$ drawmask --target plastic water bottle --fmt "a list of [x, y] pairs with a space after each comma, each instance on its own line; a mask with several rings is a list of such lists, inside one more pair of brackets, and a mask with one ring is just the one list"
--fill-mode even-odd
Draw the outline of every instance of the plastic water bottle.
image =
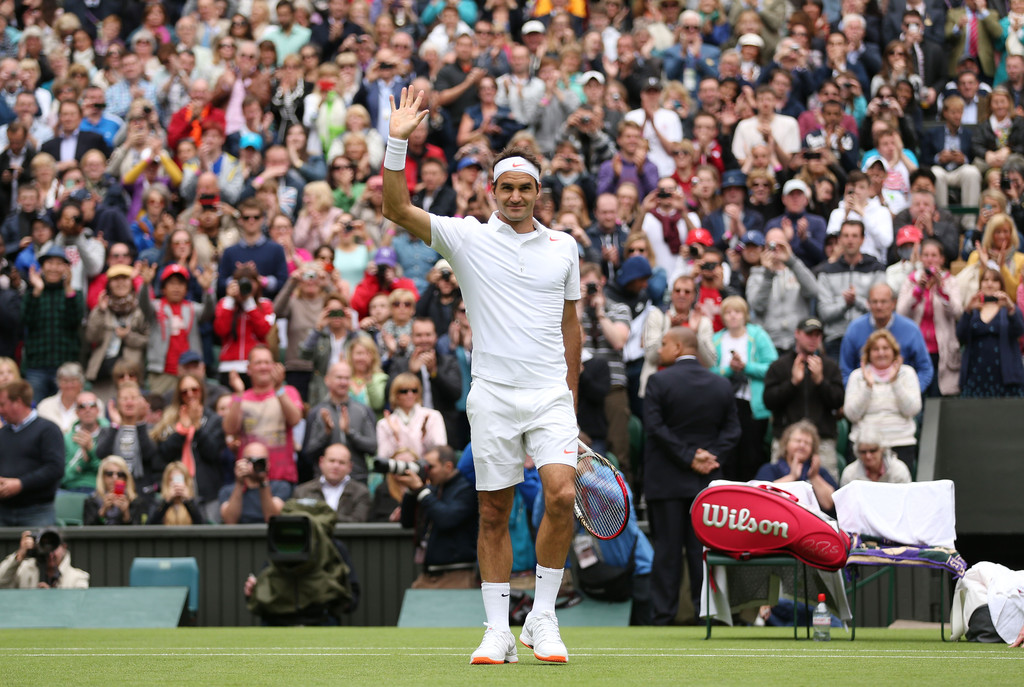
[[825, 603], [826, 594], [822, 593], [818, 595], [818, 603], [814, 610], [812, 622], [813, 626], [813, 637], [814, 641], [830, 641], [831, 615]]

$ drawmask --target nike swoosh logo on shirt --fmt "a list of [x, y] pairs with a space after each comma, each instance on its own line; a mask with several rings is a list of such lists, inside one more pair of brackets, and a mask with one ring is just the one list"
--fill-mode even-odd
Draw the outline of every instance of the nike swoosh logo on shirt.
[[501, 594], [501, 597], [508, 597], [511, 595], [509, 594]]

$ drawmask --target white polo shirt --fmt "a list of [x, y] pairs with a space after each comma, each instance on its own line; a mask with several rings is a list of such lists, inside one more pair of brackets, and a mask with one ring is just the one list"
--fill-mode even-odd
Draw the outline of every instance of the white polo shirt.
[[459, 281], [474, 336], [472, 377], [517, 387], [542, 388], [565, 382], [567, 372], [561, 327], [565, 301], [580, 300], [579, 252], [575, 239], [569, 234], [550, 230], [534, 220], [535, 231], [521, 235], [499, 219], [496, 211], [485, 225], [474, 218], [453, 218], [431, 215], [432, 248], [449, 261]]

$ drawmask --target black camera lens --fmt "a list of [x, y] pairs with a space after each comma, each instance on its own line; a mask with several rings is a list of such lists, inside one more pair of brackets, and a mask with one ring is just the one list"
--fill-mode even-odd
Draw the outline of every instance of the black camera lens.
[[238, 285], [240, 294], [244, 297], [252, 294], [254, 289], [253, 282], [248, 278], [244, 277], [238, 280]]
[[440, 279], [443, 281], [450, 281], [453, 273], [449, 270], [440, 270]]
[[586, 292], [588, 296], [596, 295], [598, 289], [596, 283], [591, 282], [586, 285]]
[[354, 226], [352, 222], [346, 222], [344, 225], [344, 231], [346, 232], [350, 232], [354, 230]]
[[672, 192], [666, 189], [658, 189], [657, 194], [656, 194], [658, 198], [665, 199], [672, 197]]

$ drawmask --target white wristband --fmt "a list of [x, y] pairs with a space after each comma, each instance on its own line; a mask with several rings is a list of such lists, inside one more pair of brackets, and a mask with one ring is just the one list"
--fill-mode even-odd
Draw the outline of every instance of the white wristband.
[[408, 144], [407, 140], [400, 139], [389, 136], [383, 165], [385, 169], [393, 171], [402, 171], [405, 169]]

